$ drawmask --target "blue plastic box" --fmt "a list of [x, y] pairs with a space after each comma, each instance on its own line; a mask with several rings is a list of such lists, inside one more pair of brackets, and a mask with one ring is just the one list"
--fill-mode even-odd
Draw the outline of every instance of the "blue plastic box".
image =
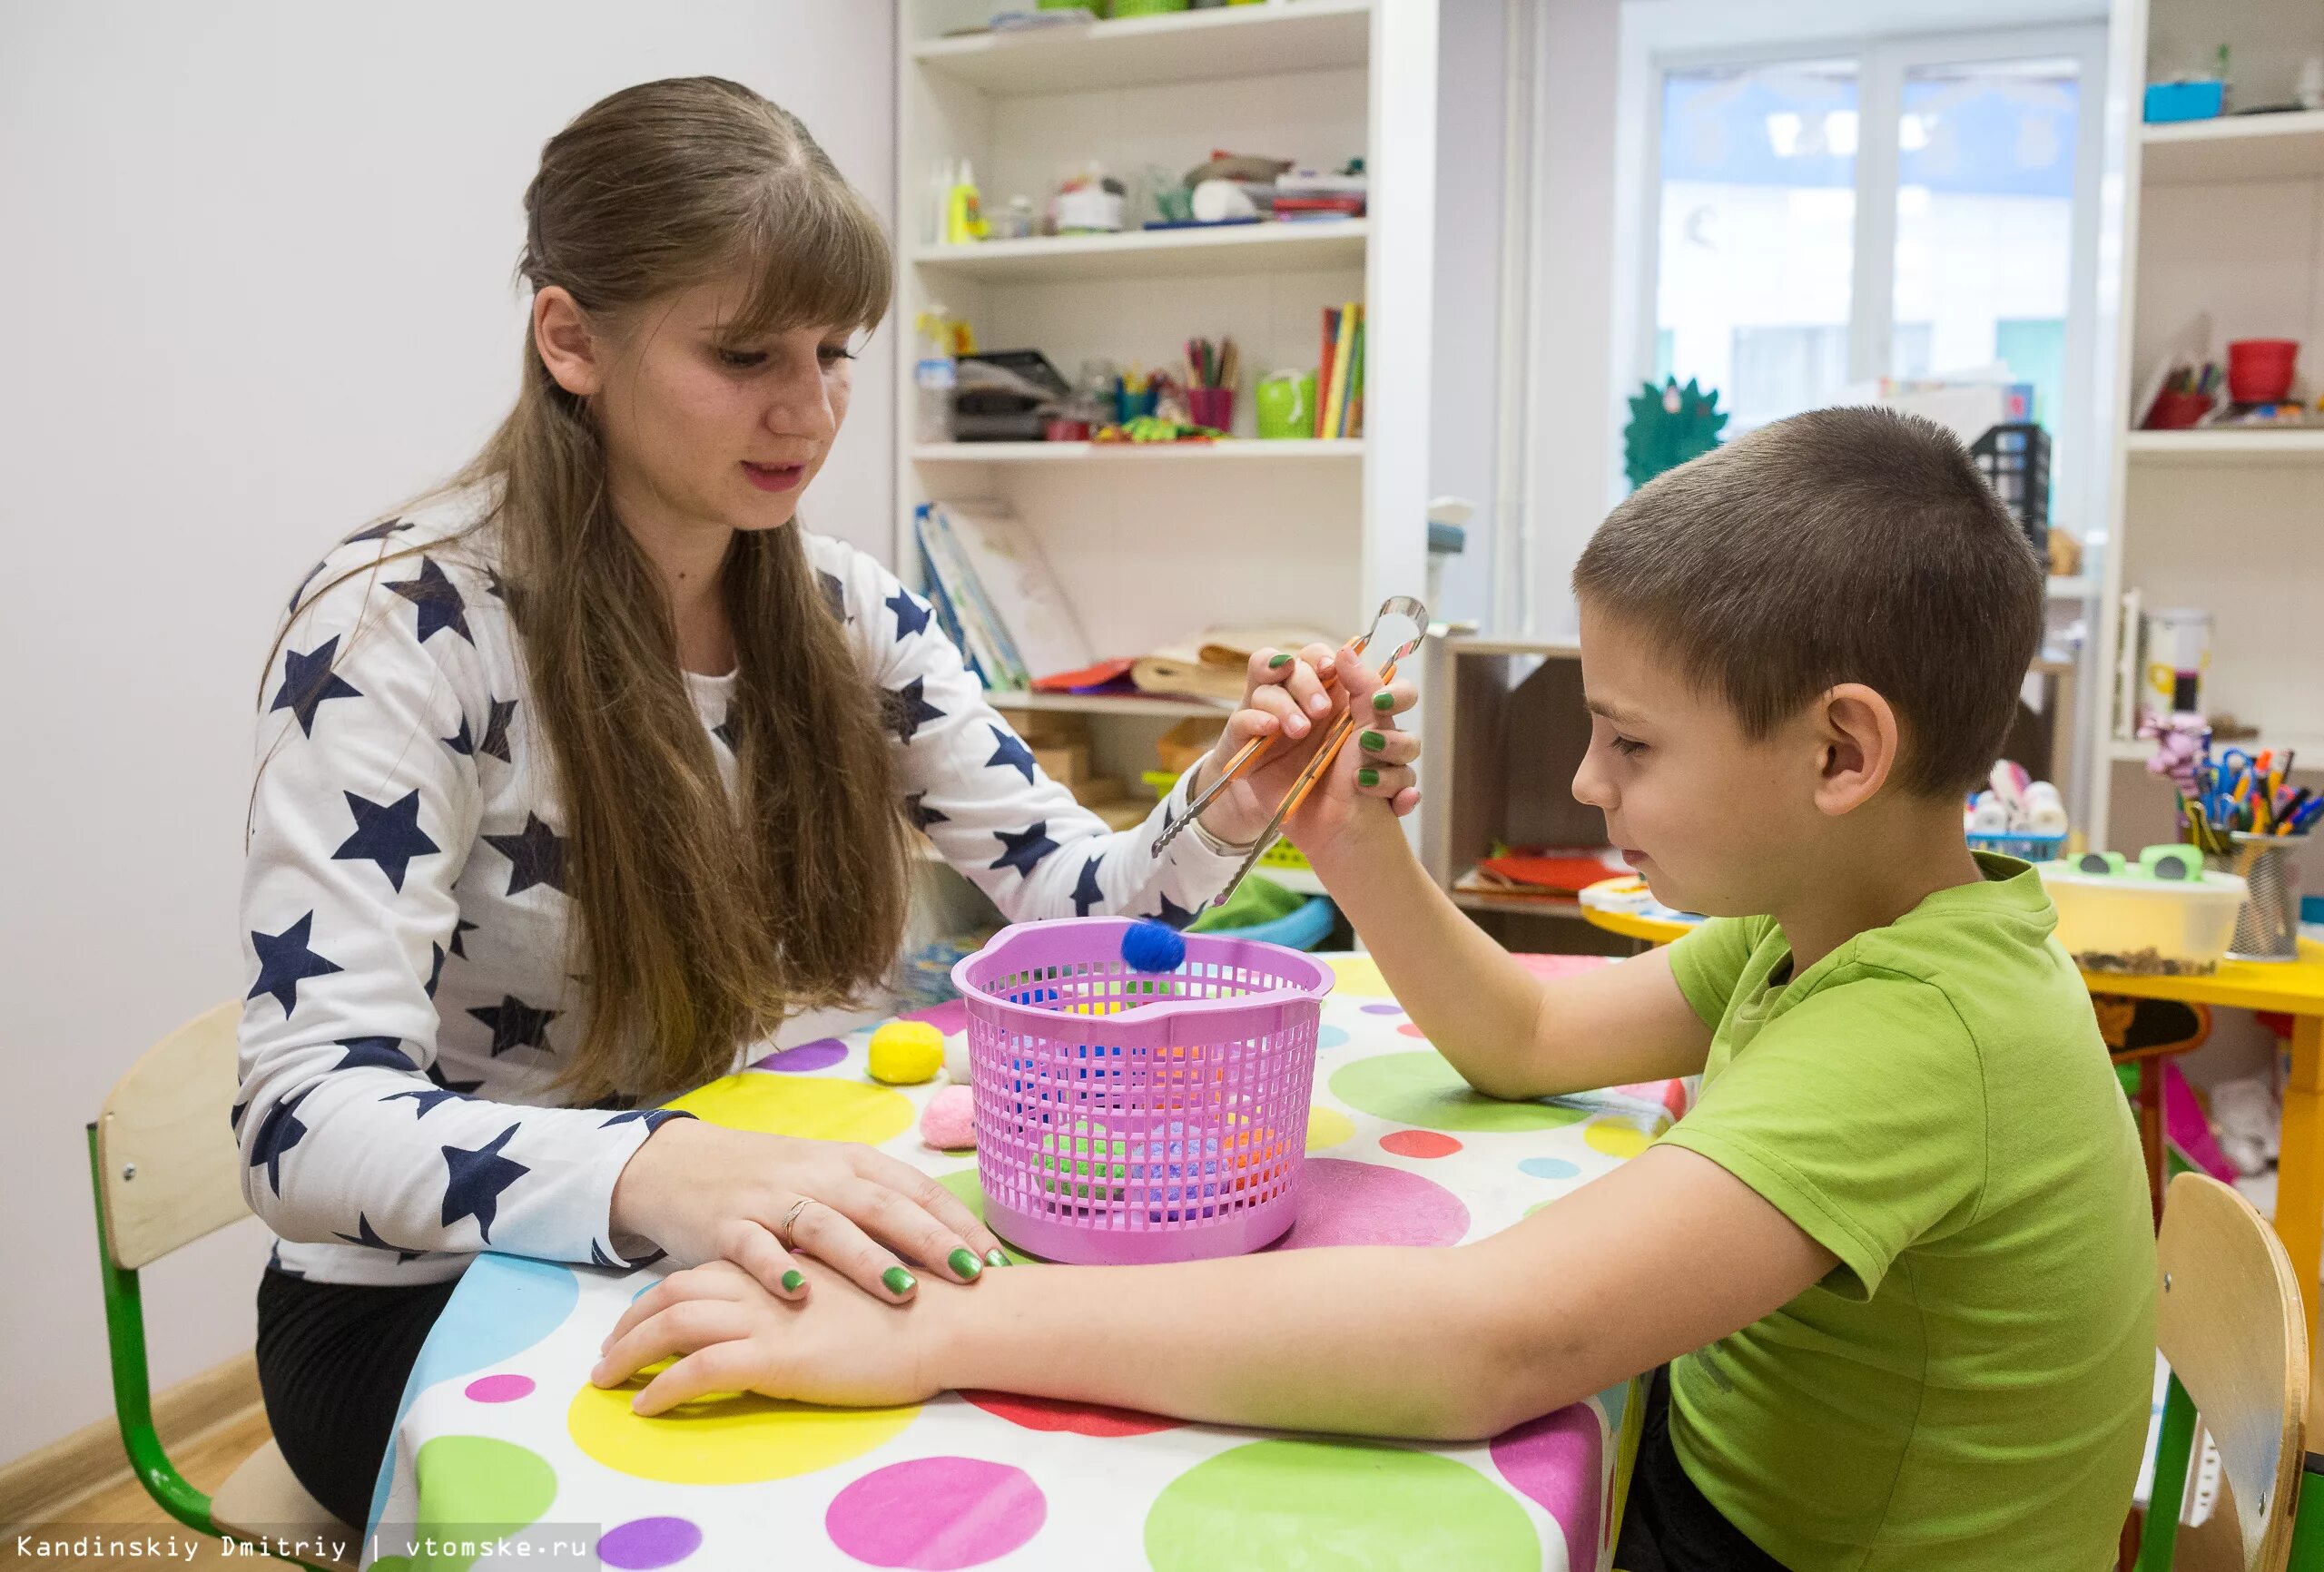
[[2224, 84], [2220, 80], [2152, 84], [2145, 88], [2143, 119], [2150, 123], [2179, 123], [2219, 117], [2224, 111]]

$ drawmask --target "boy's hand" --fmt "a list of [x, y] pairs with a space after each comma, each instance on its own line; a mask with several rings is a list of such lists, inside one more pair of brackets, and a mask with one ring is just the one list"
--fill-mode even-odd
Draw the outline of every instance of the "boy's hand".
[[1321, 781], [1286, 828], [1293, 841], [1318, 866], [1360, 852], [1366, 839], [1384, 833], [1401, 838], [1393, 822], [1417, 808], [1421, 796], [1413, 766], [1421, 749], [1418, 736], [1398, 729], [1395, 718], [1417, 703], [1417, 691], [1404, 679], [1384, 684], [1378, 671], [1353, 652], [1344, 648], [1335, 654], [1338, 689], [1355, 717], [1355, 730]]
[[600, 1388], [618, 1387], [645, 1367], [680, 1355], [651, 1379], [633, 1401], [634, 1412], [649, 1417], [707, 1394], [751, 1390], [779, 1399], [850, 1407], [880, 1407], [923, 1401], [942, 1389], [929, 1375], [937, 1323], [950, 1308], [945, 1294], [923, 1291], [914, 1305], [896, 1305], [858, 1291], [836, 1272], [802, 1256], [796, 1265], [809, 1279], [812, 1292], [789, 1299], [770, 1292], [744, 1270], [724, 1259], [674, 1273], [631, 1302], [607, 1339], [591, 1379]]
[[[1198, 794], [1254, 737], [1275, 736], [1280, 739], [1248, 773], [1231, 785], [1205, 812], [1201, 822], [1211, 834], [1231, 844], [1246, 844], [1257, 837], [1354, 693], [1362, 731], [1382, 735], [1384, 751], [1380, 757], [1358, 760], [1360, 735], [1352, 739], [1297, 819], [1300, 825], [1314, 822], [1318, 801], [1329, 793], [1373, 795], [1386, 800], [1397, 818], [1411, 812], [1420, 801], [1406, 765], [1417, 755], [1417, 741], [1394, 734], [1391, 718], [1413, 702], [1410, 688], [1398, 684], [1399, 703], [1385, 712], [1368, 708], [1380, 684], [1375, 673], [1344, 652], [1313, 644], [1296, 653], [1263, 649], [1254, 653], [1246, 675], [1246, 694], [1194, 782]], [[1379, 772], [1372, 786], [1356, 783], [1356, 771], [1367, 765]], [[1337, 671], [1338, 686], [1326, 688], [1321, 673]]]

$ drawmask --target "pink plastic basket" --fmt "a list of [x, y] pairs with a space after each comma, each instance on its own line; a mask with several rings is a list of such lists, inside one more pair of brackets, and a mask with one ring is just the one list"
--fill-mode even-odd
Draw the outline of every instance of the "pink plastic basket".
[[1120, 959], [1128, 919], [1090, 918], [1011, 926], [952, 969], [967, 1015], [980, 1174], [993, 1229], [1031, 1255], [1082, 1264], [1147, 1263], [1246, 1253], [1276, 1240], [1294, 1222], [1312, 1090], [1321, 1002], [1334, 980], [1324, 965], [1279, 946], [1218, 936], [1186, 935], [1187, 961], [1172, 974], [1139, 974]]

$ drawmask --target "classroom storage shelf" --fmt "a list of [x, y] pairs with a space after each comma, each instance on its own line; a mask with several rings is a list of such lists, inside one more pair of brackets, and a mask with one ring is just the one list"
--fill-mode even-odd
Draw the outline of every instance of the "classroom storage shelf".
[[923, 69], [997, 95], [1021, 95], [1173, 83], [1198, 83], [1294, 71], [1325, 70], [1364, 65], [1368, 59], [1370, 0], [1295, 0], [1288, 4], [1227, 7], [1049, 28], [930, 39], [916, 45], [912, 56]]
[[1010, 283], [1361, 269], [1371, 224], [1367, 218], [1228, 224], [1217, 227], [1128, 231], [1118, 234], [1067, 235], [917, 247], [909, 254], [913, 264], [932, 274]]
[[1203, 701], [1123, 695], [1057, 693], [1026, 691], [989, 692], [987, 699], [997, 710], [1038, 711], [1166, 720], [1205, 718], [1225, 721], [1230, 712], [1230, 707]]
[[1364, 446], [1359, 438], [1266, 440], [1226, 439], [1205, 443], [1172, 443], [1009, 442], [921, 444], [910, 449], [912, 461], [924, 464], [1197, 463], [1360, 462]]
[[2324, 426], [2313, 428], [2283, 430], [2268, 429], [2210, 428], [2173, 431], [2136, 431], [2129, 434], [2124, 444], [2130, 459], [2141, 465], [2211, 465], [2231, 464], [2270, 465], [2309, 465], [2324, 463]]
[[2324, 111], [2235, 116], [2142, 127], [2145, 182], [2150, 183], [2240, 182], [2324, 177]]

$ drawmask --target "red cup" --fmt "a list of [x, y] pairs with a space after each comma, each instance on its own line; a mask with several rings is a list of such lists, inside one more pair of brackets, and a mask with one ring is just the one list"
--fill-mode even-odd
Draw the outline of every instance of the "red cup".
[[2181, 429], [2193, 427], [2211, 410], [2213, 401], [2211, 395], [2190, 391], [2166, 391], [2159, 394], [2144, 422], [2147, 429]]
[[1236, 390], [1232, 388], [1193, 388], [1187, 390], [1189, 415], [1193, 423], [1231, 434]]
[[2229, 343], [2227, 381], [2230, 398], [2236, 402], [2248, 404], [2281, 402], [2290, 391], [2299, 349], [2297, 340], [2276, 339], [2254, 339]]

